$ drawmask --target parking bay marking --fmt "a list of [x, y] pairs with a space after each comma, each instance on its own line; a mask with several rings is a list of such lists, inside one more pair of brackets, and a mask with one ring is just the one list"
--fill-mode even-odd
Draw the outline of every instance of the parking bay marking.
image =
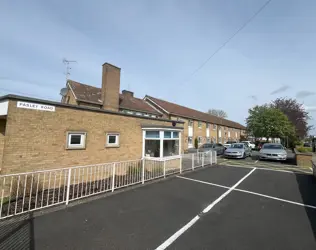
[[223, 199], [230, 193], [239, 185], [249, 176], [257, 169], [255, 168], [254, 168], [250, 171], [242, 178], [235, 184], [231, 187], [228, 188], [228, 190], [213, 202], [206, 207], [202, 212], [197, 215], [184, 226], [181, 228], [179, 230], [166, 240], [166, 241], [156, 248], [156, 250], [163, 250], [170, 246], [175, 240], [179, 237], [192, 226], [200, 219], [202, 215], [200, 214], [204, 214], [208, 212], [218, 203]]
[[[314, 209], [316, 209], [316, 206], [314, 206], [297, 202], [292, 201], [276, 197], [263, 194], [246, 190], [242, 189], [235, 188], [231, 191], [237, 191], [250, 194], [275, 200], [281, 201], [283, 202], [292, 204], [309, 208]], [[230, 187], [213, 183], [202, 181], [195, 179], [185, 177], [181, 176], [177, 176], [178, 178], [187, 180], [204, 184], [214, 186], [223, 188], [228, 189], [230, 189]]]

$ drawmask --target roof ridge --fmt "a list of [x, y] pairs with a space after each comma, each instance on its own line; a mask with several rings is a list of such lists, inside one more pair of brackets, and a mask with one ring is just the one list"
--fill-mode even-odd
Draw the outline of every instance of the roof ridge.
[[[206, 114], [208, 113], [195, 109], [185, 106], [181, 105], [168, 101], [167, 101], [163, 99], [157, 98], [147, 95], [145, 96], [147, 97], [155, 99], [169, 103], [173, 105], [174, 105], [186, 108], [191, 110], [196, 111], [203, 113], [207, 113]], [[215, 115], [210, 115], [213, 116]]]
[[101, 88], [91, 85], [90, 85], [80, 82], [69, 79], [67, 81], [71, 83], [71, 82], [74, 83], [82, 85], [89, 87], [96, 88], [96, 89], [100, 89], [101, 91]]
[[[241, 124], [231, 120], [224, 118], [219, 117], [199, 110], [190, 108], [186, 106], [181, 105], [168, 101], [158, 98], [147, 95], [144, 97], [148, 97], [149, 99], [153, 99], [153, 102], [156, 98], [156, 100], [168, 103], [169, 104], [174, 105], [178, 107], [185, 108], [192, 111], [207, 115], [209, 117], [214, 119], [218, 119], [224, 121], [230, 122], [243, 127], [245, 126]], [[224, 125], [227, 126], [229, 125]]]

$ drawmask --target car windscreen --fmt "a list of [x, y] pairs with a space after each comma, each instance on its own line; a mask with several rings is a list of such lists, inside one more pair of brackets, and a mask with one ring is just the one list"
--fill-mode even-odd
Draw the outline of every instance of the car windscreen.
[[242, 149], [244, 146], [244, 144], [233, 144], [232, 143], [231, 148], [237, 148]]
[[263, 149], [283, 149], [283, 146], [281, 145], [268, 144], [264, 144], [263, 147]]

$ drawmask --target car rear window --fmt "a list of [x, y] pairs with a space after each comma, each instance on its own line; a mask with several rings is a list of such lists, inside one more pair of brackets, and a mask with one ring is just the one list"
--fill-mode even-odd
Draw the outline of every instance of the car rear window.
[[281, 145], [268, 144], [264, 144], [263, 147], [265, 149], [283, 149], [283, 146]]

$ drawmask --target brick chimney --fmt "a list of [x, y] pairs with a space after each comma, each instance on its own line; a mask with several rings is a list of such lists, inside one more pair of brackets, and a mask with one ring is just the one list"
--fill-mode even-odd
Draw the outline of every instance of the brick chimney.
[[119, 111], [119, 103], [120, 81], [120, 71], [121, 69], [115, 66], [108, 63], [105, 63], [101, 66], [103, 67], [102, 72], [102, 90], [101, 88], [102, 95], [101, 95], [103, 103], [103, 109], [114, 111]]
[[123, 90], [122, 92], [123, 96], [129, 97], [133, 97], [134, 95], [134, 93], [130, 91], [126, 90]]

